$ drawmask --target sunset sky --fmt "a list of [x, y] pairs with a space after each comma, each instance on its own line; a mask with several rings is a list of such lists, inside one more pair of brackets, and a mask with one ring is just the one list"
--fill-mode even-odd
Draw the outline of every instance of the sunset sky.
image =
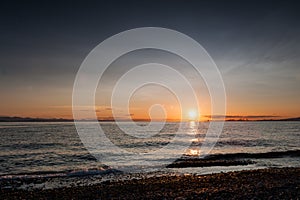
[[[89, 1], [75, 2], [77, 1], [49, 2], [32, 1], [1, 3], [0, 11], [0, 89], [1, 95], [0, 116], [40, 117], [47, 118], [72, 118], [72, 92], [75, 76], [82, 62], [91, 50], [101, 42], [110, 36], [129, 29], [141, 27], [162, 27], [177, 30], [193, 38], [205, 48], [218, 66], [224, 81], [227, 98], [227, 116], [246, 116], [250, 119], [263, 118], [277, 118], [296, 117], [300, 116], [300, 4], [296, 1], [191, 1], [162, 0], [163, 1], [109, 1], [103, 2]], [[115, 79], [119, 69], [126, 64], [134, 64], [138, 58], [143, 61], [154, 59], [162, 62], [169, 61], [180, 66], [187, 74], [191, 73], [189, 66], [181, 60], [165, 52], [151, 51], [142, 51], [120, 59], [112, 64], [116, 67], [108, 73], [104, 82], [104, 89], [98, 88], [96, 98], [97, 113], [100, 119], [111, 119], [111, 109], [109, 97], [105, 91]], [[158, 103], [165, 105], [168, 119], [176, 119], [181, 115], [177, 100], [168, 90], [154, 85], [149, 85], [136, 93], [130, 101], [130, 115], [136, 119], [145, 119], [149, 117], [148, 110], [153, 104]], [[203, 118], [210, 115], [210, 101], [203, 82], [199, 81], [194, 84], [202, 91], [197, 94], [202, 101], [201, 114]], [[153, 108], [155, 118], [159, 119], [162, 115], [161, 110]], [[125, 115], [120, 117], [130, 117]]]

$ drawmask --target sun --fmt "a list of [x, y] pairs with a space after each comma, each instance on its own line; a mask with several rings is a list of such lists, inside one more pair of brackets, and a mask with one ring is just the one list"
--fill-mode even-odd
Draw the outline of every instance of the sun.
[[196, 120], [198, 116], [198, 114], [195, 110], [191, 110], [188, 112], [189, 120]]

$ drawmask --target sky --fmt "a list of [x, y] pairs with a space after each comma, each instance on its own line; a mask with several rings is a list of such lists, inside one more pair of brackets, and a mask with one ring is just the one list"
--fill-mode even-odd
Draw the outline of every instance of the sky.
[[[248, 119], [267, 118], [275, 118], [296, 117], [300, 116], [300, 4], [296, 1], [197, 1], [156, 0], [150, 1], [17, 1], [0, 2], [0, 89], [1, 95], [0, 116], [40, 117], [47, 118], [72, 118], [72, 96], [73, 84], [78, 70], [81, 64], [90, 51], [107, 38], [125, 30], [142, 27], [162, 27], [172, 29], [183, 33], [191, 37], [203, 46], [215, 62], [219, 69], [225, 85], [227, 100], [227, 115], [235, 119], [245, 115]], [[163, 103], [167, 112], [167, 118], [176, 119], [180, 114], [180, 110], [175, 96], [166, 89], [154, 85], [150, 85], [136, 92], [130, 100], [129, 114], [120, 117], [132, 117], [136, 119], [142, 119], [150, 117], [148, 111], [151, 106], [157, 103]], [[165, 52], [153, 51], [143, 51], [128, 55], [116, 61], [112, 70], [107, 72], [104, 88], [98, 88], [96, 97], [97, 115], [102, 119], [110, 119], [112, 107], [109, 100], [109, 96], [105, 92], [111, 85], [122, 66], [135, 63], [134, 59], [146, 60], [157, 59], [162, 62], [169, 60], [172, 56]], [[203, 82], [199, 81], [196, 85], [202, 92], [196, 95], [202, 99], [201, 116], [210, 116], [210, 106]], [[177, 58], [172, 58], [171, 64], [180, 63], [182, 69], [187, 74], [191, 73], [188, 64]], [[159, 108], [153, 115], [158, 119], [164, 115]]]

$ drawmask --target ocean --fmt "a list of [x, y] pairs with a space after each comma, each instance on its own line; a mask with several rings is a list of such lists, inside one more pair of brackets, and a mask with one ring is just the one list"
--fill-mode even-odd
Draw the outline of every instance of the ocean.
[[[8, 180], [19, 179], [27, 179], [67, 177], [75, 177], [76, 181], [81, 177], [99, 176], [103, 180], [104, 176], [114, 178], [119, 174], [123, 174], [117, 168], [105, 165], [93, 157], [81, 142], [73, 122], [44, 122], [27, 123], [12, 122], [6, 123], [2, 122], [0, 125], [0, 179], [2, 186], [9, 187]], [[175, 168], [166, 168], [162, 166], [156, 173], [157, 166], [140, 166], [143, 170], [144, 174], [187, 173], [193, 173], [200, 174], [247, 169], [254, 169], [270, 167], [300, 167], [300, 159], [299, 155], [300, 149], [300, 122], [276, 121], [260, 121], [254, 122], [248, 121], [246, 122], [225, 122], [222, 132], [216, 144], [207, 157], [211, 159], [215, 157], [217, 160], [240, 158], [238, 159], [247, 160], [251, 159], [252, 162], [246, 165], [235, 164], [226, 166], [208, 165], [201, 167]], [[153, 135], [151, 127], [147, 129], [152, 137], [140, 137], [136, 138], [125, 136], [114, 122], [100, 122], [101, 127], [113, 142], [119, 147], [129, 152], [141, 153], [145, 152], [154, 151], [168, 144], [178, 129], [179, 123], [171, 122], [166, 123], [158, 135]], [[200, 122], [198, 126], [191, 126], [190, 122], [186, 122], [186, 130], [183, 134], [193, 133], [195, 136], [191, 143], [191, 145], [182, 155], [181, 159], [196, 158], [200, 153], [199, 148], [207, 130], [209, 122]], [[174, 154], [178, 155], [177, 148], [167, 152], [162, 155], [153, 154], [149, 159], [159, 164], [161, 159], [171, 159]], [[111, 154], [113, 160], [117, 161], [122, 159], [122, 155], [115, 154], [108, 148], [106, 154]], [[127, 166], [136, 166], [136, 159], [131, 159], [127, 161]], [[136, 122], [141, 127], [146, 127], [148, 122]], [[155, 122], [152, 128], [160, 127], [163, 125], [159, 122]], [[127, 130], [134, 132], [129, 123], [128, 123]], [[48, 184], [49, 187], [57, 187], [57, 184]], [[126, 122], [121, 122], [126, 127]], [[206, 159], [206, 157], [200, 159]]]

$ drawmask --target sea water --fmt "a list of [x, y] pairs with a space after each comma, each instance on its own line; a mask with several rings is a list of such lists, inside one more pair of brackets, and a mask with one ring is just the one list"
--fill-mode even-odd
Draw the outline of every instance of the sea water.
[[[97, 175], [115, 173], [114, 166], [108, 166], [92, 156], [83, 144], [77, 132], [73, 122], [28, 122], [24, 123], [10, 122], [6, 123], [2, 122], [0, 125], [0, 179], [4, 179], [18, 177], [46, 177], [68, 176]], [[252, 122], [249, 121], [245, 122], [225, 122], [223, 129], [214, 147], [209, 153], [210, 155], [221, 154], [236, 154], [241, 153], [250, 154], [254, 153], [257, 154], [271, 152], [282, 152], [294, 150], [300, 150], [300, 122], [274, 121], [262, 121]], [[202, 143], [210, 122], [200, 122], [197, 126], [191, 122], [186, 122], [182, 133], [177, 133], [179, 123], [173, 122], [168, 122], [162, 126], [161, 122], [152, 123], [153, 129], [147, 126], [149, 122], [136, 122], [139, 127], [148, 127], [143, 134], [146, 135], [148, 130], [151, 137], [130, 137], [119, 128], [115, 122], [100, 122], [100, 125], [107, 136], [111, 139], [114, 144], [128, 152], [143, 153], [157, 150], [168, 144], [176, 134], [195, 134], [190, 148], [188, 142], [183, 140], [181, 145], [187, 146], [187, 150], [181, 153], [183, 157], [193, 156], [191, 157], [199, 156]], [[232, 166], [222, 167], [214, 166], [202, 168], [166, 169], [160, 169], [167, 173], [196, 173], [200, 174], [212, 172], [237, 170], [242, 169], [269, 167], [300, 167], [300, 160], [298, 156], [294, 157], [287, 155], [282, 157], [276, 158], [252, 159], [256, 163], [248, 166]], [[174, 152], [178, 155], [177, 149], [172, 149], [160, 155], [153, 154], [150, 159], [159, 163], [161, 159], [173, 158]], [[135, 132], [134, 126], [126, 122], [122, 122], [128, 132]], [[114, 160], [118, 161], [123, 155], [114, 154], [109, 148], [106, 153], [114, 156]], [[144, 166], [144, 172], [152, 173], [155, 166]], [[135, 166], [136, 159], [128, 160], [127, 166]], [[158, 134], [152, 133], [156, 127], [163, 127]]]

